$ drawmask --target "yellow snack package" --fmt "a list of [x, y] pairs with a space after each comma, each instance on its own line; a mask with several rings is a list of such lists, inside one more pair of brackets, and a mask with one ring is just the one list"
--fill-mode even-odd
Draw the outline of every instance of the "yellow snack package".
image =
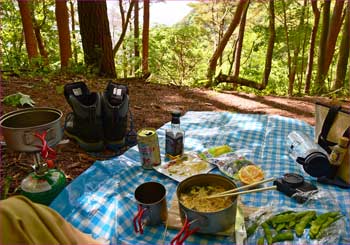
[[198, 155], [201, 157], [206, 160], [208, 158], [218, 157], [219, 156], [228, 153], [233, 152], [233, 150], [230, 146], [226, 145], [220, 145], [222, 146], [217, 146], [207, 149], [209, 150], [204, 151]]

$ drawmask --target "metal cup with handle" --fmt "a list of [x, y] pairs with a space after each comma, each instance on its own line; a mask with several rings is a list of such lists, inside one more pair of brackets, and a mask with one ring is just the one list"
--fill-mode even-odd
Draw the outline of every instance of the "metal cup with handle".
[[138, 204], [138, 210], [137, 214], [133, 217], [133, 223], [135, 232], [140, 232], [140, 234], [143, 234], [143, 226], [148, 225], [152, 226], [161, 224], [167, 221], [167, 216], [166, 191], [164, 186], [157, 182], [147, 182], [142, 184], [137, 187], [134, 193], [135, 198]]

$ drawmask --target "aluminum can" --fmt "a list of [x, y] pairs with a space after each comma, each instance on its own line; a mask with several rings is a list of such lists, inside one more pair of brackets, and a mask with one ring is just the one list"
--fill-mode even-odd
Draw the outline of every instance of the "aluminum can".
[[137, 134], [138, 148], [139, 150], [142, 167], [145, 169], [153, 169], [154, 166], [157, 166], [161, 164], [160, 151], [158, 139], [158, 136], [155, 129], [153, 128], [144, 128], [139, 130]]

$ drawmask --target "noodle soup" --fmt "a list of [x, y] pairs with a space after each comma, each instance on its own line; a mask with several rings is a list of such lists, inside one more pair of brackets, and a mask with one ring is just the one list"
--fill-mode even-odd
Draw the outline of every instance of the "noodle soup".
[[207, 184], [205, 185], [194, 185], [189, 188], [183, 192], [180, 196], [180, 202], [186, 207], [193, 210], [201, 212], [215, 212], [224, 209], [228, 207], [232, 204], [232, 197], [222, 197], [207, 199], [205, 197], [220, 193], [229, 190], [222, 185], [216, 184]]

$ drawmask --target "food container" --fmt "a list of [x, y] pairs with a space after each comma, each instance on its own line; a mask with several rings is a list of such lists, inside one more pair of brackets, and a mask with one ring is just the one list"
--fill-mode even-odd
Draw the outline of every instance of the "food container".
[[191, 223], [190, 229], [199, 229], [198, 232], [202, 233], [213, 234], [230, 228], [235, 222], [237, 202], [237, 196], [231, 197], [232, 204], [227, 207], [223, 209], [217, 211], [209, 212], [202, 212], [191, 209], [185, 206], [181, 203], [180, 198], [181, 194], [186, 192], [190, 187], [198, 185], [198, 186], [209, 185], [213, 184], [222, 186], [227, 190], [236, 188], [237, 187], [233, 181], [226, 177], [220, 175], [212, 174], [200, 174], [188, 178], [183, 181], [178, 185], [176, 193], [178, 199], [179, 205], [179, 211], [182, 223], [185, 225], [186, 217], [189, 223]]
[[301, 164], [305, 172], [309, 174], [314, 177], [328, 176], [332, 171], [330, 163], [328, 159], [328, 154], [321, 146], [316, 143], [308, 136], [304, 132], [293, 131], [288, 135], [287, 140], [288, 152], [292, 159], [296, 161], [297, 163]]
[[47, 131], [46, 140], [49, 146], [53, 146], [59, 143], [62, 137], [62, 129], [60, 124], [60, 120], [62, 117], [62, 111], [52, 108], [40, 107], [42, 108], [35, 108], [23, 109], [10, 112], [0, 117], [0, 125], [4, 139], [8, 147], [15, 151], [26, 152], [35, 152], [40, 151], [41, 141], [33, 135]]
[[137, 232], [143, 233], [143, 224], [152, 226], [161, 224], [166, 222], [168, 214], [167, 213], [166, 189], [161, 183], [155, 182], [145, 182], [137, 187], [134, 193], [134, 197], [138, 204], [138, 211], [133, 220], [134, 227], [134, 231]]

